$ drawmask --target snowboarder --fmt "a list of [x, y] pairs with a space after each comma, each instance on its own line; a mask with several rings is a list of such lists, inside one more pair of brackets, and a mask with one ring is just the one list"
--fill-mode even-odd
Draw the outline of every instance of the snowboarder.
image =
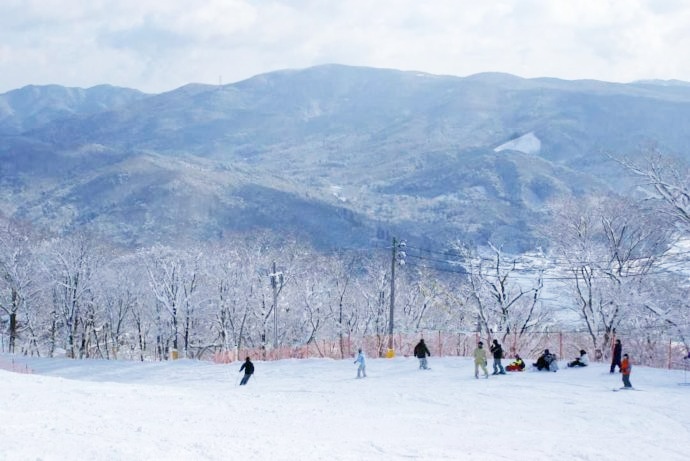
[[477, 347], [474, 351], [475, 371], [475, 378], [479, 378], [478, 374], [480, 366], [484, 373], [484, 377], [488, 378], [487, 364], [486, 351], [483, 347], [483, 342], [479, 341]]
[[366, 376], [366, 360], [363, 352], [361, 348], [358, 349], [358, 354], [356, 359], [354, 362], [355, 364], [359, 364], [357, 371], [357, 378], [365, 378]]
[[504, 369], [501, 363], [501, 359], [503, 358], [503, 350], [497, 339], [494, 339], [492, 344], [490, 347], [490, 351], [493, 355], [493, 375], [502, 374], [506, 374]]
[[580, 356], [576, 358], [571, 362], [568, 363], [568, 367], [583, 367], [588, 365], [589, 363], [589, 359], [586, 351], [584, 350], [580, 350]]
[[430, 356], [430, 353], [424, 341], [424, 339], [420, 339], [419, 343], [415, 347], [413, 352], [415, 356], [419, 359], [419, 369], [427, 370], [428, 369], [426, 356]]
[[630, 381], [630, 375], [632, 366], [631, 366], [628, 354], [624, 354], [620, 370], [622, 374], [622, 379], [625, 389], [633, 389]]
[[616, 365], [618, 367], [620, 372], [622, 371], [621, 362], [622, 345], [620, 340], [616, 339], [613, 351], [612, 364], [611, 362], [610, 373], [614, 373]]
[[245, 361], [242, 365], [239, 371], [240, 372], [244, 371], [245, 373], [240, 383], [240, 385], [246, 385], [246, 384], [251, 376], [254, 372], [254, 366], [250, 359], [250, 357], [246, 357]]

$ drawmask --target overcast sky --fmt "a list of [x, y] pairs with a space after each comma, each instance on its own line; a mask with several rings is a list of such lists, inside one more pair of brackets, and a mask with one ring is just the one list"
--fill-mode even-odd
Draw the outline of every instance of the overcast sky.
[[690, 81], [690, 0], [251, 0], [0, 0], [0, 93], [30, 84], [56, 84], [78, 87], [88, 87], [104, 83], [160, 93], [193, 82], [216, 84], [236, 82], [258, 74], [286, 68], [302, 68], [327, 63], [390, 68], [463, 76], [489, 71], [507, 72], [525, 77], [589, 78], [623, 83], [640, 79], [677, 79]]

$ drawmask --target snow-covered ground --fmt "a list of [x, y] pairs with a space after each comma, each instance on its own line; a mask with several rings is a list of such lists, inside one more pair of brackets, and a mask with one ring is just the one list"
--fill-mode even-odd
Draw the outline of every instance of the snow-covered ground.
[[509, 141], [495, 148], [494, 151], [499, 152], [509, 150], [517, 151], [529, 154], [538, 154], [541, 149], [541, 140], [532, 132], [530, 132], [517, 138]]
[[690, 386], [680, 385], [686, 380], [684, 371], [634, 367], [631, 381], [640, 391], [611, 392], [621, 386], [620, 374], [609, 375], [606, 364], [596, 364], [584, 369], [561, 369], [556, 373], [531, 371], [475, 380], [471, 360], [464, 358], [430, 358], [431, 371], [420, 371], [414, 358], [368, 359], [367, 379], [355, 379], [356, 367], [350, 359], [340, 361], [317, 359], [255, 362], [257, 372], [247, 386], [238, 387], [240, 362], [224, 365], [187, 360], [158, 363], [28, 358], [0, 356], [1, 361], [34, 370], [30, 375], [0, 370], [0, 460], [277, 460], [593, 460], [648, 460], [669, 461], [690, 459]]

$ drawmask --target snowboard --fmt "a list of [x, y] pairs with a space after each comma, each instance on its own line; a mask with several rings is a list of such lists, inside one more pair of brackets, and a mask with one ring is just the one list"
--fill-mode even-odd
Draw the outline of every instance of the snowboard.
[[638, 391], [642, 390], [637, 388], [631, 387], [627, 388], [625, 387], [621, 387], [619, 388], [615, 388], [611, 390], [615, 392], [620, 391], [629, 390], [634, 391]]

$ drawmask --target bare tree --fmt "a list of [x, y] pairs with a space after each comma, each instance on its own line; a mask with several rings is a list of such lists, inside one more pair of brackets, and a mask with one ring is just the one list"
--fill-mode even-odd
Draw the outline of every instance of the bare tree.
[[139, 348], [141, 360], [147, 338], [142, 337], [142, 305], [146, 296], [144, 282], [146, 278], [146, 274], [139, 260], [131, 255], [124, 255], [118, 258], [112, 258], [110, 262], [104, 269], [101, 280], [96, 292], [98, 302], [102, 307], [103, 325], [102, 326], [105, 358], [118, 358], [121, 348]]
[[[185, 252], [159, 246], [151, 249], [147, 255], [146, 264], [150, 287], [156, 300], [157, 318], [158, 323], [157, 346], [159, 356], [167, 357], [170, 352], [176, 353], [182, 350], [186, 357], [189, 353], [191, 328], [194, 320], [197, 305], [194, 298], [198, 285], [199, 268], [197, 255], [193, 256]], [[182, 339], [182, 347], [179, 346]]]
[[240, 350], [251, 327], [250, 322], [257, 315], [251, 316], [252, 312], [258, 311], [261, 307], [260, 286], [265, 281], [258, 267], [260, 263], [256, 249], [251, 243], [239, 238], [224, 241], [210, 253], [209, 281], [211, 285], [209, 292], [210, 308], [212, 324], [213, 343], [222, 351]]
[[575, 307], [591, 338], [594, 348], [606, 351], [612, 337], [619, 328], [633, 317], [640, 298], [634, 294], [639, 292], [641, 283], [651, 280], [648, 276], [652, 268], [656, 267], [672, 242], [671, 227], [652, 211], [631, 201], [612, 197], [590, 197], [578, 202], [564, 202], [552, 208], [554, 220], [549, 223], [548, 233], [553, 243], [552, 250], [553, 258], [564, 273], [568, 273], [575, 299]]
[[366, 261], [362, 270], [356, 280], [356, 290], [362, 299], [362, 305], [357, 316], [353, 319], [352, 330], [364, 336], [374, 335], [377, 339], [377, 349], [378, 355], [382, 356], [386, 343], [389, 325], [390, 294], [390, 262], [384, 258], [372, 258]]
[[9, 335], [8, 352], [14, 353], [17, 340], [20, 330], [20, 315], [32, 306], [38, 294], [40, 288], [37, 280], [39, 270], [35, 257], [34, 243], [30, 240], [29, 229], [18, 225], [10, 221], [2, 221], [0, 225], [0, 309], [8, 315], [8, 331]]
[[639, 187], [647, 191], [648, 197], [660, 200], [663, 205], [657, 208], [671, 216], [674, 220], [682, 223], [686, 227], [690, 226], [690, 171], [686, 165], [663, 154], [656, 149], [652, 149], [646, 157], [646, 161], [638, 163], [629, 160], [613, 158], [618, 162], [629, 172], [639, 180]]
[[528, 262], [519, 257], [506, 255], [500, 247], [490, 244], [486, 256], [474, 254], [466, 248], [458, 247], [464, 254], [468, 272], [467, 278], [475, 304], [477, 319], [478, 331], [483, 332], [489, 336], [500, 335], [502, 340], [511, 333], [520, 336], [535, 329], [542, 323], [547, 315], [540, 302], [540, 295], [543, 288], [543, 268]]
[[52, 252], [52, 258], [51, 273], [54, 278], [53, 299], [59, 321], [56, 325], [62, 329], [66, 337], [65, 349], [68, 357], [75, 358], [88, 356], [87, 345], [95, 327], [93, 321], [94, 285], [97, 271], [102, 267], [103, 258], [92, 237], [82, 233], [78, 233], [64, 239], [55, 239], [51, 242]]

